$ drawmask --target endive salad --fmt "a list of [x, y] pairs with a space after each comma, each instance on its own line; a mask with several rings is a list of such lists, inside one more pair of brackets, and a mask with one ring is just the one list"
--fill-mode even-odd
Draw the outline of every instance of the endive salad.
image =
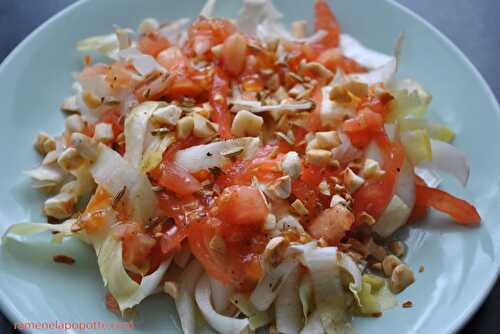
[[271, 0], [246, 0], [236, 20], [212, 18], [216, 2], [209, 0], [194, 21], [185, 18], [162, 22], [152, 18], [145, 19], [136, 30], [114, 26], [113, 34], [91, 37], [77, 43], [77, 48], [85, 53], [83, 69], [74, 75], [73, 95], [64, 100], [61, 109], [68, 113], [63, 134], [54, 137], [40, 132], [34, 146], [44, 156], [40, 166], [27, 172], [36, 188], [50, 195], [42, 207], [50, 223], [22, 223], [11, 226], [5, 235], [27, 235], [51, 230], [54, 243], [68, 237], [77, 238], [94, 247], [103, 281], [109, 292], [105, 298], [108, 309], [124, 316], [151, 294], [166, 293], [175, 301], [183, 333], [195, 333], [201, 324], [197, 312], [218, 333], [246, 333], [265, 326], [278, 333], [353, 333], [352, 316], [378, 316], [397, 304], [395, 296], [416, 280], [412, 270], [404, 261], [405, 245], [391, 237], [397, 230], [424, 215], [429, 208], [442, 211], [458, 224], [479, 224], [481, 219], [474, 206], [439, 189], [440, 171], [453, 176], [465, 186], [470, 172], [466, 157], [452, 145], [454, 131], [424, 118], [432, 96], [413, 79], [396, 80], [403, 38], [398, 38], [393, 56], [368, 49], [353, 37], [340, 32], [339, 24], [325, 0], [315, 0], [313, 29], [304, 21], [295, 21], [289, 31]]

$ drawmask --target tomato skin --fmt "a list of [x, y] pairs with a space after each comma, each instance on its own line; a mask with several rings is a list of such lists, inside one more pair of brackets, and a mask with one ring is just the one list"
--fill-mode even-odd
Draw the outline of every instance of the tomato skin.
[[139, 50], [143, 53], [155, 57], [162, 51], [167, 48], [171, 46], [169, 41], [163, 37], [153, 33], [144, 36], [139, 39], [138, 46]]
[[231, 129], [231, 115], [228, 109], [227, 98], [230, 89], [229, 84], [229, 79], [226, 73], [218, 66], [215, 69], [210, 92], [210, 102], [215, 111], [212, 116], [212, 120], [219, 125], [219, 134], [222, 138], [227, 139], [232, 138]]
[[169, 190], [181, 196], [187, 196], [192, 194], [200, 190], [201, 186], [200, 182], [187, 171], [183, 168], [172, 162], [163, 162], [160, 167], [161, 174], [158, 180], [159, 184]]
[[417, 184], [416, 189], [416, 203], [420, 206], [430, 207], [447, 214], [453, 218], [456, 223], [466, 225], [475, 225], [480, 224], [481, 218], [475, 207], [465, 201], [437, 188], [431, 188], [424, 185]]
[[334, 48], [339, 46], [340, 27], [337, 20], [335, 16], [331, 10], [328, 4], [325, 0], [316, 0], [314, 8], [315, 12], [315, 27], [316, 31], [323, 30], [327, 32], [327, 35], [319, 42], [326, 47], [332, 47]]
[[248, 186], [241, 186], [235, 185], [225, 189], [217, 201], [217, 214], [218, 218], [225, 222], [241, 225], [251, 225], [255, 224], [259, 225], [263, 223], [268, 215], [269, 211], [258, 189]]
[[326, 209], [312, 222], [308, 228], [309, 233], [315, 238], [318, 239], [323, 238], [331, 245], [337, 245], [345, 235], [351, 228], [355, 220], [354, 214], [345, 207], [341, 205], [336, 205], [335, 207]]

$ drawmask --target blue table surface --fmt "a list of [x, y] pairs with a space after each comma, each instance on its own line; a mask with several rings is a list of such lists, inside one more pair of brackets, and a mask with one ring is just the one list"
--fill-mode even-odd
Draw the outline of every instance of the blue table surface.
[[[399, 2], [416, 12], [434, 25], [452, 40], [467, 56], [483, 75], [499, 100], [500, 94], [500, 72], [497, 68], [500, 51], [500, 26], [498, 22], [498, 14], [500, 10], [500, 1], [496, 0], [417, 0], [399, 0]], [[51, 16], [75, 1], [71, 0], [0, 0], [0, 62], [4, 59], [16, 45], [22, 41], [27, 35]], [[460, 333], [465, 334], [487, 334], [500, 333], [500, 283], [498, 282], [479, 310]], [[3, 315], [0, 310], [0, 333], [5, 334], [20, 333], [13, 330], [11, 323]]]

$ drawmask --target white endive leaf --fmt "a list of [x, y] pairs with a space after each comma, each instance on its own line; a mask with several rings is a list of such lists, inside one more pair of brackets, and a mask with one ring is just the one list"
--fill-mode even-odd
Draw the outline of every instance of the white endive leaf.
[[431, 140], [432, 154], [433, 155], [432, 160], [419, 164], [418, 167], [441, 171], [454, 177], [464, 186], [466, 185], [469, 177], [470, 170], [468, 160], [465, 154], [452, 145], [442, 141], [435, 140]]
[[224, 334], [237, 334], [245, 332], [250, 326], [248, 319], [241, 319], [224, 316], [216, 312], [213, 307], [211, 301], [211, 290], [208, 275], [205, 274], [199, 281], [196, 287], [196, 292], [195, 294], [196, 302], [205, 319], [210, 325], [214, 329], [219, 333]]
[[311, 275], [316, 305], [317, 309], [320, 313], [321, 322], [326, 333], [353, 333], [350, 315], [346, 308], [346, 294], [343, 288], [341, 279], [340, 268], [337, 263], [337, 249], [334, 247], [326, 247], [322, 248], [315, 248], [304, 253], [304, 261]]
[[124, 132], [126, 151], [124, 157], [135, 169], [139, 168], [140, 164], [143, 159], [143, 155], [145, 148], [149, 120], [152, 114], [157, 108], [168, 105], [164, 102], [157, 102], [147, 101], [137, 106], [126, 116]]
[[301, 304], [299, 296], [300, 270], [297, 266], [288, 276], [285, 280], [275, 301], [276, 325], [278, 333], [289, 334], [298, 334], [303, 326], [303, 322]]
[[389, 62], [392, 58], [392, 57], [382, 53], [369, 49], [363, 45], [357, 40], [353, 37], [347, 34], [340, 34], [340, 48], [343, 55], [349, 58], [355, 60], [359, 64], [369, 69], [373, 69], [378, 68]]
[[257, 149], [260, 145], [260, 139], [256, 137], [243, 137], [245, 138], [240, 138], [216, 142], [208, 144], [195, 146], [183, 150], [179, 150], [176, 154], [174, 160], [177, 165], [191, 172], [195, 172], [200, 170], [207, 169], [214, 167], [222, 167], [232, 160], [228, 157], [224, 156], [224, 154], [234, 149], [242, 149], [238, 156], [244, 160], [253, 158]]
[[125, 195], [129, 202], [132, 212], [132, 218], [137, 222], [146, 223], [153, 213], [156, 207], [156, 197], [152, 189], [152, 186], [147, 177], [139, 172], [126, 161], [115, 151], [103, 144], [99, 144], [99, 154], [97, 160], [89, 167], [96, 183], [101, 186], [113, 196], [126, 189]]
[[194, 334], [196, 330], [195, 308], [194, 297], [196, 285], [203, 272], [203, 269], [197, 260], [193, 259], [183, 272], [177, 281], [178, 285], [178, 289], [177, 298], [175, 298], [175, 302], [182, 328], [184, 334]]

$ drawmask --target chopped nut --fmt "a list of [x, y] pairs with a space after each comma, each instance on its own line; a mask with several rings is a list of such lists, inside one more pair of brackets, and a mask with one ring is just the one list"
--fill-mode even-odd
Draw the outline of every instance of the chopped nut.
[[367, 84], [355, 81], [350, 81], [346, 83], [345, 82], [344, 86], [348, 91], [357, 97], [360, 98], [366, 97], [368, 94], [368, 86]]
[[327, 181], [326, 180], [322, 180], [319, 184], [318, 186], [320, 193], [326, 196], [331, 196], [330, 187]]
[[292, 33], [295, 38], [304, 38], [308, 35], [307, 28], [307, 21], [303, 20], [298, 20], [300, 21], [294, 21], [292, 24]]
[[388, 246], [390, 251], [395, 255], [400, 258], [404, 256], [405, 250], [404, 244], [400, 241], [391, 241]]
[[47, 153], [56, 149], [56, 144], [55, 140], [46, 133], [44, 132], [40, 132], [37, 136], [34, 146], [39, 153], [43, 155], [46, 155]]
[[296, 84], [288, 91], [288, 95], [292, 97], [296, 98], [300, 95], [304, 93], [306, 91], [305, 87], [301, 84]]
[[353, 100], [352, 96], [346, 88], [342, 85], [335, 85], [330, 91], [329, 97], [331, 101], [341, 105], [346, 105], [350, 104]]
[[71, 113], [78, 113], [80, 112], [75, 95], [71, 95], [73, 96], [70, 96], [65, 99], [60, 107], [60, 110], [64, 112]]
[[328, 131], [324, 132], [317, 132], [315, 136], [317, 148], [324, 149], [331, 149], [341, 144], [340, 138], [338, 136], [336, 131]]
[[98, 147], [97, 143], [94, 139], [80, 133], [73, 133], [71, 137], [71, 142], [73, 146], [84, 159], [91, 161], [96, 161], [98, 154]]
[[361, 224], [365, 224], [369, 226], [373, 225], [377, 222], [376, 221], [373, 216], [364, 211], [360, 213], [358, 217], [359, 221]]
[[353, 193], [361, 187], [365, 181], [363, 178], [357, 175], [349, 168], [348, 167], [345, 171], [344, 176], [344, 183], [350, 193]]
[[54, 256], [53, 257], [53, 261], [57, 263], [69, 264], [73, 264], [75, 261], [73, 258], [65, 255], [56, 255]]
[[310, 150], [306, 152], [306, 158], [307, 162], [311, 164], [323, 166], [327, 166], [329, 163], [332, 157], [332, 152], [327, 150], [317, 149], [310, 149]]
[[364, 163], [361, 172], [361, 176], [362, 174], [364, 178], [370, 179], [369, 178], [377, 177], [381, 176], [385, 174], [385, 171], [382, 170], [379, 163], [377, 161], [370, 159], [366, 159]]
[[83, 132], [85, 128], [85, 123], [83, 119], [80, 115], [75, 114], [67, 117], [65, 121], [65, 127], [67, 131], [71, 133], [78, 132]]
[[378, 262], [375, 262], [377, 263], [373, 263], [371, 266], [371, 269], [382, 272], [383, 268], [382, 270], [382, 263]]
[[172, 104], [167, 106], [156, 109], [151, 116], [151, 120], [158, 125], [175, 126], [179, 119], [182, 113], [182, 109], [175, 105]]
[[260, 133], [264, 122], [263, 118], [252, 113], [246, 110], [239, 110], [234, 119], [232, 125], [231, 131], [234, 135], [238, 137], [251, 136], [258, 136]]
[[176, 131], [177, 137], [180, 139], [186, 139], [190, 135], [193, 130], [194, 126], [194, 120], [192, 116], [186, 116], [182, 118], [177, 122]]
[[309, 213], [308, 209], [305, 206], [301, 200], [297, 199], [291, 204], [292, 207], [299, 215], [304, 216], [308, 215]]
[[74, 206], [78, 200], [75, 197], [67, 193], [59, 193], [59, 194], [46, 200], [44, 204], [43, 210], [46, 215], [52, 217], [59, 219], [64, 219], [69, 217], [72, 215]]
[[79, 182], [76, 180], [72, 180], [62, 186], [60, 192], [69, 194], [75, 197], [77, 197], [80, 191], [80, 189]]
[[301, 169], [301, 160], [297, 152], [293, 151], [290, 151], [284, 155], [281, 161], [280, 165], [283, 172], [290, 176], [292, 179], [296, 179], [300, 177]]
[[386, 276], [389, 277], [391, 276], [393, 271], [398, 265], [402, 264], [401, 260], [397, 257], [393, 255], [389, 255], [383, 260], [382, 265], [383, 271]]
[[337, 205], [340, 205], [347, 206], [348, 203], [347, 202], [343, 197], [337, 194], [336, 194], [332, 196], [330, 203], [330, 207], [332, 207], [332, 208]]
[[177, 283], [170, 281], [165, 281], [163, 285], [163, 291], [167, 294], [174, 299], [177, 299], [178, 295], [178, 287]]
[[[320, 149], [316, 138], [311, 139], [313, 140], [308, 140], [307, 143], [306, 148], [306, 152], [310, 150], [319, 149]], [[308, 139], [306, 136], [306, 140]]]
[[145, 18], [140, 24], [138, 28], [138, 31], [142, 34], [146, 34], [154, 32], [158, 30], [160, 26], [159, 23], [156, 19], [152, 18]]
[[395, 293], [399, 293], [403, 291], [415, 281], [414, 275], [411, 269], [405, 264], [399, 264], [393, 271], [391, 277], [389, 285], [391, 292]]
[[370, 239], [368, 243], [366, 244], [369, 254], [378, 261], [382, 261], [386, 258], [387, 254], [384, 247], [381, 246], [377, 244], [372, 240], [374, 239]]
[[420, 265], [419, 268], [419, 273], [425, 272], [424, 271], [425, 269], [423, 265]]
[[216, 130], [212, 123], [210, 122], [204, 117], [196, 113], [194, 114], [193, 115], [193, 132], [194, 136], [201, 138], [207, 138], [212, 136], [216, 134]]
[[80, 167], [84, 162], [82, 156], [78, 153], [77, 149], [73, 147], [70, 147], [61, 153], [62, 154], [58, 157], [57, 161], [60, 167], [64, 170], [69, 171], [74, 170]]
[[86, 106], [91, 109], [95, 109], [99, 107], [101, 104], [101, 99], [95, 95], [91, 92], [87, 91], [84, 91], [82, 94], [82, 99]]
[[333, 76], [333, 73], [323, 65], [321, 63], [317, 62], [310, 62], [308, 63], [302, 63], [300, 66], [300, 73], [303, 75], [314, 78], [318, 80], [322, 83], [326, 83], [332, 80]]
[[111, 124], [107, 123], [100, 123], [96, 125], [94, 135], [93, 137], [96, 141], [105, 143], [106, 142], [112, 141], [114, 138], [113, 129]]
[[53, 163], [57, 161], [58, 155], [57, 151], [55, 150], [48, 152], [46, 156], [44, 157], [42, 161], [42, 165], [48, 165]]
[[275, 180], [272, 184], [267, 187], [267, 192], [271, 194], [274, 197], [278, 198], [285, 199], [289, 197], [291, 193], [291, 180], [290, 176], [286, 175]]

